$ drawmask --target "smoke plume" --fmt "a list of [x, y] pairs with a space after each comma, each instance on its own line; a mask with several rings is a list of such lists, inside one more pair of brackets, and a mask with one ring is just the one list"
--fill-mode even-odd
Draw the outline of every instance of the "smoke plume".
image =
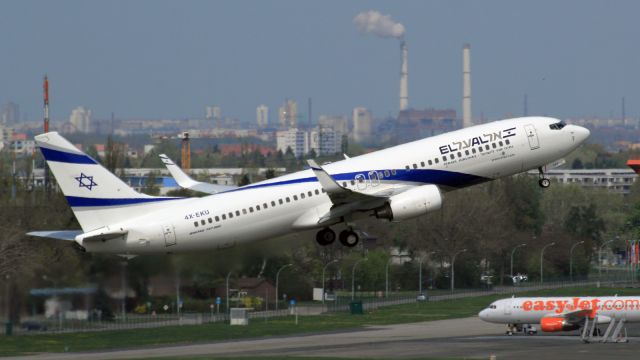
[[371, 33], [377, 36], [389, 38], [402, 38], [405, 32], [405, 28], [403, 24], [393, 21], [390, 15], [384, 15], [377, 11], [373, 10], [368, 10], [370, 11], [363, 12], [354, 17], [353, 22], [361, 33]]

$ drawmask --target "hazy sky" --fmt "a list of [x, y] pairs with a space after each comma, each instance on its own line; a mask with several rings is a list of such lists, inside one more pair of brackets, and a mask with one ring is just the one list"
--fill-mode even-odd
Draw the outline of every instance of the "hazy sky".
[[298, 101], [300, 112], [306, 113], [307, 97], [313, 97], [313, 114], [349, 114], [354, 106], [369, 107], [377, 117], [397, 113], [400, 57], [399, 40], [360, 34], [352, 20], [359, 12], [375, 9], [404, 24], [409, 51], [409, 104], [415, 108], [436, 107], [461, 109], [462, 83], [462, 45], [471, 43], [473, 117], [497, 118], [509, 113], [522, 114], [524, 93], [529, 95], [529, 113], [563, 117], [620, 114], [620, 97], [626, 96], [628, 116], [640, 115], [640, 1], [264, 1], [0, 1], [0, 104], [16, 101], [31, 119], [41, 117], [41, 76], [50, 74], [52, 118], [67, 118], [72, 108], [83, 105], [93, 109], [95, 117], [108, 117], [113, 110], [118, 117], [167, 118], [202, 117], [206, 105], [221, 105], [223, 115], [254, 121], [256, 105], [267, 104], [274, 119], [277, 108], [287, 97]]

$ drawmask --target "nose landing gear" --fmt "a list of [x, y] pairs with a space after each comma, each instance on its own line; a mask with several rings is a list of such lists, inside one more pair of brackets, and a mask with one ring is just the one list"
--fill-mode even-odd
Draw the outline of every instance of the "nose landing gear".
[[540, 187], [544, 188], [548, 188], [550, 185], [550, 179], [545, 176], [544, 172], [543, 167], [539, 167], [538, 169], [539, 173], [539, 180], [538, 182]]

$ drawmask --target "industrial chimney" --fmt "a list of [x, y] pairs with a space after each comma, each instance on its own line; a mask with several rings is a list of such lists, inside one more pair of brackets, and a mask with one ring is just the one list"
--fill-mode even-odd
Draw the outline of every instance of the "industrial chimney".
[[403, 39], [401, 42], [401, 63], [400, 84], [399, 101], [399, 105], [400, 111], [406, 110], [408, 107], [408, 52], [406, 43]]
[[469, 127], [473, 125], [471, 111], [471, 82], [470, 59], [470, 44], [465, 44], [463, 48], [463, 107], [463, 127]]

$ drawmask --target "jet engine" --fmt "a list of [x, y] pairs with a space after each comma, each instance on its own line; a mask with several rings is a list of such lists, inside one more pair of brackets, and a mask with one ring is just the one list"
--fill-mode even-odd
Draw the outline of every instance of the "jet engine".
[[545, 317], [547, 318], [542, 318], [541, 323], [541, 327], [542, 331], [547, 332], [551, 332], [570, 331], [579, 329], [580, 325], [567, 322], [565, 318], [559, 317]]
[[440, 209], [442, 202], [442, 196], [439, 189], [436, 185], [423, 185], [390, 197], [388, 201], [382, 207], [375, 209], [375, 217], [383, 219], [387, 219], [391, 221], [401, 221], [422, 215], [432, 211]]

